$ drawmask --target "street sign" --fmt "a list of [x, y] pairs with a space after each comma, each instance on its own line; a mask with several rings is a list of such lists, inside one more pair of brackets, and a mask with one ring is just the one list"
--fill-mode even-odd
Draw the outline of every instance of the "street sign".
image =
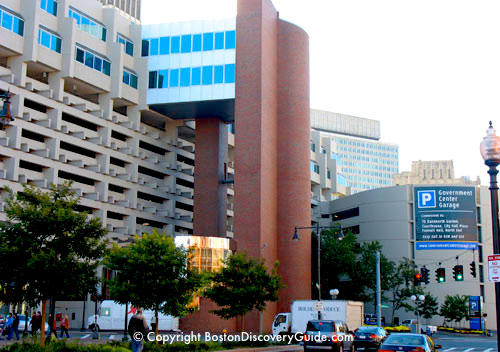
[[317, 302], [315, 302], [314, 307], [314, 309], [318, 311], [322, 311], [324, 307], [323, 304], [323, 302], [319, 301]]
[[492, 282], [500, 282], [500, 255], [489, 255], [488, 258], [488, 265], [489, 281]]

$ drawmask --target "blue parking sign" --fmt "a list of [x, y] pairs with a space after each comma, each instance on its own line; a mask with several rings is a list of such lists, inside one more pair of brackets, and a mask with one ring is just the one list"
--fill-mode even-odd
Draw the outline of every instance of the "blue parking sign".
[[427, 190], [423, 191], [418, 191], [418, 207], [421, 208], [435, 208], [436, 206], [436, 195], [435, 190]]

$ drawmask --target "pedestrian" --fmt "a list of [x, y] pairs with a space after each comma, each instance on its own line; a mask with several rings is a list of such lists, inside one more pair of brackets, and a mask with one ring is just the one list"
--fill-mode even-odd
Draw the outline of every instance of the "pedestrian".
[[9, 313], [5, 324], [6, 333], [7, 335], [9, 340], [10, 340], [12, 328], [13, 320], [14, 320], [12, 314], [13, 313]]
[[36, 312], [33, 312], [30, 323], [31, 325], [31, 327], [32, 337], [36, 337], [37, 333], [37, 316]]
[[68, 331], [69, 331], [69, 317], [65, 314], [61, 314], [60, 327], [61, 331], [60, 336], [62, 338], [64, 333], [65, 333], [67, 338], [70, 338]]
[[128, 327], [128, 332], [131, 337], [131, 342], [132, 352], [141, 352], [143, 347], [144, 338], [145, 338], [149, 330], [148, 325], [146, 318], [142, 315], [143, 311], [142, 308], [138, 308], [136, 313], [130, 319]]
[[18, 328], [19, 326], [19, 318], [17, 313], [14, 313], [13, 320], [12, 322], [10, 331], [8, 336], [8, 340], [11, 340], [13, 336], [14, 332], [16, 336], [16, 338], [18, 341], [20, 340]]
[[37, 313], [37, 330], [36, 328], [37, 332], [39, 329], [41, 333], [41, 329], [42, 319], [41, 313], [39, 310]]

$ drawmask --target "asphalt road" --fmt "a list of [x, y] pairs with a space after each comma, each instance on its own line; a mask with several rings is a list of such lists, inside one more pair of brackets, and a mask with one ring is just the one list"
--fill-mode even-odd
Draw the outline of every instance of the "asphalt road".
[[496, 337], [465, 336], [443, 335], [440, 334], [433, 337], [434, 343], [442, 345], [440, 352], [498, 352], [497, 345]]

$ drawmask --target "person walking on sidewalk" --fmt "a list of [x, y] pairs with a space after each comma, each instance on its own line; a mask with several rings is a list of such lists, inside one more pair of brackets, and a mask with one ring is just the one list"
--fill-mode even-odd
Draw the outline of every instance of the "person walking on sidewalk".
[[69, 331], [69, 325], [70, 325], [69, 321], [69, 317], [65, 314], [61, 314], [60, 328], [61, 330], [60, 337], [62, 338], [64, 333], [65, 333], [67, 338], [70, 338], [68, 331]]
[[128, 332], [131, 337], [131, 342], [132, 352], [141, 352], [143, 347], [144, 339], [149, 331], [148, 326], [147, 320], [143, 315], [143, 310], [140, 308], [138, 308], [136, 313], [131, 318], [129, 322], [128, 328]]
[[18, 341], [20, 340], [18, 328], [19, 326], [19, 318], [17, 313], [14, 313], [14, 315], [10, 331], [9, 330], [8, 340], [11, 340], [13, 336], [14, 332], [16, 336], [16, 338]]

